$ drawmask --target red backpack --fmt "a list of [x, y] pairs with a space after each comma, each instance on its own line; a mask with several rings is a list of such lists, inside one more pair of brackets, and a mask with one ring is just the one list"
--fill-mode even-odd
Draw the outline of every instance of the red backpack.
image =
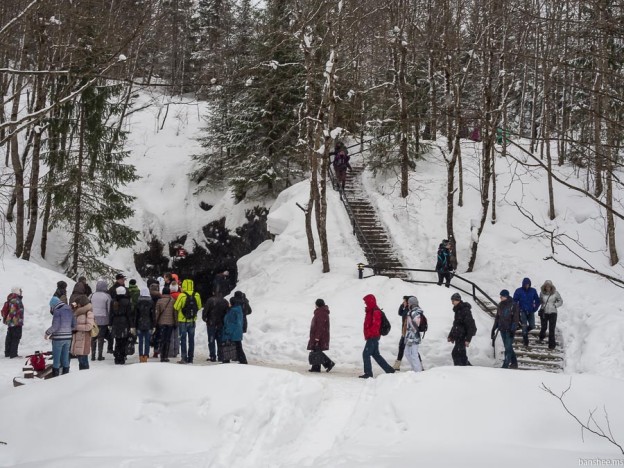
[[29, 362], [35, 371], [41, 371], [45, 370], [46, 366], [45, 355], [39, 352], [34, 352], [36, 353], [30, 356], [29, 357]]
[[9, 311], [10, 311], [10, 306], [9, 301], [5, 301], [1, 311], [2, 319], [3, 323], [5, 323], [6, 324]]

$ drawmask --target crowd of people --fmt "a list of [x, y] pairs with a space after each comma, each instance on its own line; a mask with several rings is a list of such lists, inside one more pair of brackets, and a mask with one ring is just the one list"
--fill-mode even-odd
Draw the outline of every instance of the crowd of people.
[[[89, 361], [104, 361], [105, 353], [113, 354], [115, 364], [124, 365], [128, 355], [133, 354], [138, 340], [139, 362], [146, 363], [150, 357], [165, 362], [179, 357], [178, 364], [193, 364], [195, 357], [195, 333], [199, 311], [207, 329], [209, 355], [207, 361], [248, 363], [242, 344], [248, 326], [247, 317], [253, 310], [243, 291], [237, 291], [228, 299], [224, 298], [229, 291], [227, 272], [221, 272], [214, 280], [212, 294], [204, 305], [192, 279], [185, 279], [180, 283], [177, 274], [167, 273], [161, 278], [148, 280], [147, 287], [139, 288], [133, 278], [126, 285], [126, 276], [118, 273], [111, 287], [105, 279], [98, 280], [93, 293], [85, 277], [80, 277], [68, 299], [67, 283], [60, 280], [49, 303], [52, 322], [44, 337], [52, 342], [53, 376], [69, 372], [71, 356], [76, 357], [80, 370], [89, 369]], [[502, 368], [518, 368], [513, 345], [515, 334], [520, 328], [524, 346], [529, 346], [529, 332], [535, 328], [535, 313], [540, 317], [541, 327], [537, 340], [541, 344], [548, 334], [548, 349], [556, 349], [555, 331], [558, 309], [563, 303], [561, 296], [551, 281], [545, 281], [538, 293], [527, 277], [511, 296], [507, 289], [502, 289], [491, 335], [493, 341], [499, 333], [505, 350]], [[417, 298], [412, 295], [405, 295], [398, 311], [401, 321], [401, 333], [397, 358], [392, 366], [380, 355], [379, 344], [386, 318], [372, 293], [363, 297], [365, 314], [363, 328], [365, 344], [362, 354], [364, 371], [360, 378], [373, 378], [372, 359], [388, 374], [399, 370], [404, 356], [413, 371], [420, 372], [424, 369], [419, 350], [422, 340], [422, 323], [426, 318]], [[323, 299], [316, 299], [308, 343], [310, 372], [331, 371], [335, 364], [326, 354], [330, 346], [330, 309]], [[477, 331], [470, 304], [464, 301], [458, 292], [451, 295], [454, 320], [447, 339], [453, 346], [451, 357], [455, 366], [471, 366], [466, 351]], [[21, 287], [13, 287], [2, 309], [2, 319], [7, 328], [4, 357], [17, 358], [24, 320], [24, 310]], [[450, 264], [452, 245], [444, 239], [438, 253], [438, 266]], [[439, 272], [439, 284], [449, 283], [454, 271], [445, 269]]]
[[[94, 293], [84, 277], [79, 278], [70, 295], [67, 291], [67, 283], [61, 280], [49, 302], [52, 323], [45, 333], [45, 339], [52, 342], [52, 376], [69, 373], [70, 357], [76, 357], [80, 370], [89, 369], [89, 362], [106, 360], [105, 354], [113, 354], [115, 364], [124, 365], [128, 355], [134, 353], [138, 341], [139, 362], [145, 363], [151, 357], [166, 363], [180, 354], [178, 364], [194, 364], [195, 333], [199, 311], [203, 310], [201, 318], [207, 325], [210, 352], [209, 361], [247, 363], [242, 343], [251, 307], [244, 293], [236, 291], [228, 301], [224, 296], [229, 292], [227, 271], [218, 275], [213, 284], [213, 294], [202, 308], [201, 296], [196, 292], [193, 279], [185, 279], [180, 283], [176, 274], [167, 273], [161, 278], [148, 280], [148, 286], [140, 289], [133, 278], [127, 284], [125, 274], [117, 274], [114, 283], [109, 287], [105, 279], [98, 279]], [[2, 309], [3, 322], [8, 328], [5, 344], [5, 357], [19, 357], [18, 350], [24, 319], [24, 310], [21, 287], [14, 287]]]

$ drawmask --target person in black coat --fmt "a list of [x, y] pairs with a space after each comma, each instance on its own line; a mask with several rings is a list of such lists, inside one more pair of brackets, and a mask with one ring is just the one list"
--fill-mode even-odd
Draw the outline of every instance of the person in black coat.
[[111, 303], [110, 319], [109, 321], [111, 334], [115, 339], [115, 345], [114, 352], [115, 364], [125, 364], [127, 353], [128, 341], [131, 335], [136, 335], [135, 323], [135, 319], [130, 298], [126, 289], [124, 286], [118, 286], [115, 291], [115, 297]]
[[222, 297], [216, 296], [211, 296], [204, 306], [202, 314], [202, 320], [206, 323], [207, 329], [209, 352], [209, 358], [206, 360], [213, 362], [222, 361], [222, 353], [221, 349], [222, 341], [221, 337], [223, 326], [223, 320], [229, 308], [228, 301]]
[[505, 350], [505, 354], [502, 368], [518, 369], [517, 358], [513, 346], [514, 337], [520, 321], [519, 305], [513, 301], [508, 290], [504, 289], [500, 292], [500, 302], [497, 307], [497, 312], [491, 334], [491, 339], [494, 340], [496, 335], [496, 331], [499, 331]]
[[477, 330], [471, 311], [471, 305], [462, 301], [460, 293], [454, 293], [451, 298], [455, 315], [452, 328], [448, 336], [448, 342], [454, 343], [454, 347], [452, 353], [453, 362], [455, 366], [471, 366], [466, 353], [466, 348], [470, 346], [470, 342], [475, 335]]

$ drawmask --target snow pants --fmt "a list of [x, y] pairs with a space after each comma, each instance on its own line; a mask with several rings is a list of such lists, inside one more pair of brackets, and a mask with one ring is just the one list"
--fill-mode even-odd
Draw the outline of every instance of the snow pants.
[[405, 349], [405, 355], [411, 367], [414, 372], [420, 372], [423, 370], [422, 365], [419, 354], [419, 344], [408, 344]]

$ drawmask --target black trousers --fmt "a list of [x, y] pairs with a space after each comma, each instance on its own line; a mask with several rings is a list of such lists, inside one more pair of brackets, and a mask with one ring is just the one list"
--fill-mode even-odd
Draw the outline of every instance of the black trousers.
[[541, 325], [539, 336], [540, 340], [544, 340], [546, 333], [547, 328], [548, 330], [548, 347], [553, 350], [556, 346], [555, 335], [556, 324], [557, 320], [557, 313], [553, 313], [547, 314], [544, 313], [542, 317], [540, 317]]
[[102, 357], [104, 350], [104, 342], [108, 334], [108, 328], [106, 325], [102, 325], [99, 330], [99, 334], [91, 340], [92, 358], [96, 356], [96, 350], [98, 357]]
[[405, 342], [405, 338], [403, 335], [400, 339], [398, 351], [397, 360], [400, 361], [401, 361], [404, 355], [405, 347], [406, 346]]
[[8, 328], [5, 343], [5, 357], [14, 358], [18, 356], [18, 348], [22, 335], [22, 326], [13, 326]]
[[454, 366], [472, 366], [468, 360], [466, 351], [465, 340], [456, 340], [454, 347], [452, 351], [452, 357]]
[[451, 280], [452, 275], [450, 271], [445, 271], [447, 272], [437, 272], [438, 274], [438, 285], [442, 285], [442, 284], [445, 279], [445, 286], [449, 288]]
[[174, 325], [159, 325], [159, 336], [160, 346], [159, 350], [161, 363], [162, 362], [169, 357], [169, 352]]
[[323, 352], [322, 354], [323, 356], [323, 361], [321, 364], [313, 365], [311, 366], [311, 370], [314, 372], [320, 372], [321, 366], [322, 365], [323, 367], [327, 369], [332, 363], [331, 359]]
[[125, 364], [127, 353], [128, 336], [123, 338], [115, 338], [114, 358], [115, 364]]

